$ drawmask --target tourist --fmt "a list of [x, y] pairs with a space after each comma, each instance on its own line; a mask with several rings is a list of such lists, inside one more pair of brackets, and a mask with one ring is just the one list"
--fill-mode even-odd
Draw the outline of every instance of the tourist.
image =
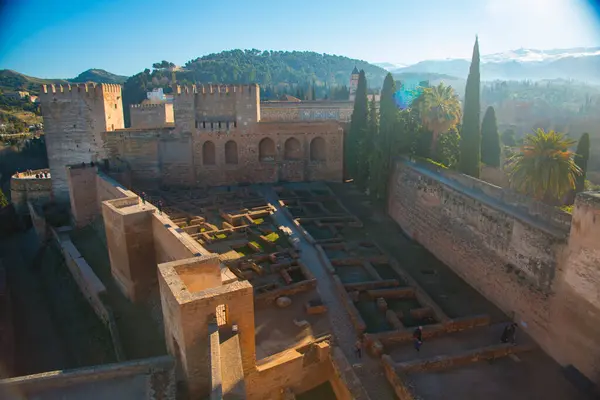
[[413, 334], [414, 344], [415, 349], [420, 352], [420, 348], [422, 344], [422, 326], [418, 326], [415, 330]]
[[141, 195], [142, 204], [145, 206], [146, 200], [146, 196], [145, 192], [142, 192]]
[[157, 204], [158, 212], [159, 210], [159, 215], [162, 215], [162, 204], [163, 206], [162, 200], [159, 200]]
[[509, 342], [513, 344], [516, 344], [516, 332], [517, 324], [513, 322], [512, 322], [504, 328], [503, 332], [501, 336], [501, 342], [503, 343], [507, 343]]
[[356, 341], [355, 346], [355, 351], [357, 358], [361, 359], [362, 353], [362, 339], [360, 338]]

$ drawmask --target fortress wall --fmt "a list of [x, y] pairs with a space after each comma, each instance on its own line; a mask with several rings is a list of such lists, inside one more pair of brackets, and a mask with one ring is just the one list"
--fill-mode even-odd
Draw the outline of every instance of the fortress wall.
[[131, 128], [158, 128], [163, 127], [168, 123], [173, 123], [173, 104], [165, 103], [161, 103], [159, 104], [136, 104], [130, 106], [130, 114]]
[[500, 189], [464, 175], [433, 172], [425, 166], [402, 160], [396, 163], [395, 170], [391, 177], [388, 204], [388, 212], [407, 234], [425, 247], [467, 282], [518, 322], [551, 355], [556, 353], [550, 330], [552, 324], [549, 299], [553, 293], [555, 276], [560, 273], [560, 263], [567, 246], [568, 229], [553, 227], [551, 215], [545, 220], [535, 220], [524, 210], [516, 211], [500, 199]]
[[[197, 186], [230, 185], [245, 182], [249, 183], [310, 180], [338, 181], [342, 179], [343, 167], [343, 130], [337, 122], [299, 122], [295, 123], [259, 123], [248, 128], [240, 127], [224, 130], [195, 129], [193, 133], [186, 133], [179, 129], [129, 129], [105, 133], [107, 153], [115, 160], [131, 169], [132, 180], [138, 185]], [[260, 142], [264, 139], [272, 140], [274, 151], [272, 159], [260, 161]], [[291, 138], [296, 139], [298, 144], [293, 155], [286, 158], [286, 141]]]
[[303, 102], [276, 102], [263, 102], [260, 104], [261, 108], [261, 121], [265, 122], [286, 121], [307, 121], [330, 120], [335, 120], [343, 122], [349, 122], [353, 109], [354, 102], [313, 101]]
[[442, 170], [436, 171], [430, 166], [399, 159], [391, 176], [388, 203], [388, 212], [406, 234], [419, 242], [472, 286], [519, 323], [521, 328], [528, 332], [546, 352], [563, 365], [572, 364], [596, 383], [600, 382], [600, 299], [597, 288], [600, 283], [600, 196], [585, 193], [578, 196], [572, 219], [564, 212], [464, 175]]
[[600, 192], [594, 193], [580, 193], [576, 198], [570, 235], [568, 252], [562, 274], [558, 276], [556, 294], [552, 302], [552, 312], [553, 326], [556, 338], [558, 354], [557, 358], [561, 363], [574, 365], [600, 387]]

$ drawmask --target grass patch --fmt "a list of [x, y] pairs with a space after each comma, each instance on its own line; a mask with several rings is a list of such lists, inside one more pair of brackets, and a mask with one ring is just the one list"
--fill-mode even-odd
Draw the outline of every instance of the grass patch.
[[255, 246], [257, 246], [255, 247], [261, 251], [263, 251], [264, 250], [261, 244], [256, 241], [250, 241], [249, 243]]
[[226, 239], [227, 237], [227, 235], [223, 233], [218, 233], [220, 234], [216, 234], [215, 237], [217, 239]]
[[561, 206], [560, 209], [570, 214], [572, 214], [573, 210], [573, 205], [563, 205], [565, 206]]
[[279, 233], [273, 232], [265, 236], [266, 239], [270, 242], [274, 243], [278, 241], [280, 237]]
[[246, 256], [253, 254], [255, 254], [254, 253], [251, 248], [247, 245], [235, 249], [235, 251], [243, 257]]
[[253, 219], [254, 224], [259, 225], [263, 224], [264, 222], [264, 218], [255, 218], [257, 219]]

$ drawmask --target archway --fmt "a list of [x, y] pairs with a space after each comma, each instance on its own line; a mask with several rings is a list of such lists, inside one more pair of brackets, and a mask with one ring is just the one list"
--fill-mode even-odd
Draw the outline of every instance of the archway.
[[238, 155], [237, 144], [235, 141], [231, 140], [225, 143], [225, 163], [228, 164], [238, 164]]
[[206, 165], [215, 165], [215, 146], [213, 142], [211, 141], [207, 141], [203, 143], [202, 154], [203, 164]]
[[275, 148], [275, 144], [273, 140], [269, 138], [265, 138], [260, 141], [259, 146], [259, 161], [274, 161], [276, 153]]
[[302, 158], [301, 147], [300, 143], [297, 139], [292, 137], [286, 140], [284, 147], [284, 160], [298, 160]]
[[310, 146], [310, 157], [311, 161], [326, 161], [326, 147], [325, 140], [321, 137], [316, 137], [311, 141]]

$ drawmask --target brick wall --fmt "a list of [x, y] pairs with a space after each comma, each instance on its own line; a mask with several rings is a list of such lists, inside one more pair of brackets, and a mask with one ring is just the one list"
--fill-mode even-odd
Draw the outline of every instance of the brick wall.
[[[596, 381], [600, 346], [598, 332], [600, 309], [596, 289], [590, 289], [594, 282], [598, 282], [598, 241], [592, 242], [600, 232], [593, 217], [600, 209], [593, 197], [580, 196], [573, 215], [573, 226], [569, 229], [571, 218], [560, 211], [469, 177], [446, 171], [433, 171], [432, 167], [399, 159], [391, 176], [388, 212], [407, 234], [422, 244], [461, 277], [518, 322], [548, 353], [562, 363], [571, 363]], [[568, 318], [560, 316], [566, 312], [567, 303], [569, 310], [579, 310], [586, 315], [571, 311]]]
[[260, 103], [261, 109], [261, 121], [288, 121], [333, 120], [344, 122], [349, 122], [353, 110], [354, 102], [348, 101], [313, 101], [299, 102], [269, 101]]
[[173, 104], [167, 103], [161, 103], [159, 104], [135, 104], [130, 106], [130, 114], [131, 128], [158, 128], [163, 127], [168, 123], [173, 123]]

